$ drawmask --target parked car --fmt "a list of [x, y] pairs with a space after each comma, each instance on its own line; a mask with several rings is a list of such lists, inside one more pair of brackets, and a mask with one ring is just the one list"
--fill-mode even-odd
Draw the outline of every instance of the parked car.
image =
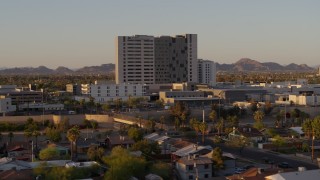
[[256, 166], [252, 165], [246, 165], [248, 166], [245, 166], [242, 168], [247, 170]]
[[293, 168], [286, 162], [282, 162], [278, 164], [278, 167], [281, 168]]
[[262, 158], [262, 161], [267, 164], [274, 164], [274, 161], [268, 158], [269, 157], [266, 157]]
[[247, 170], [243, 168], [236, 167], [235, 170], [234, 174], [240, 174], [244, 172], [245, 171]]

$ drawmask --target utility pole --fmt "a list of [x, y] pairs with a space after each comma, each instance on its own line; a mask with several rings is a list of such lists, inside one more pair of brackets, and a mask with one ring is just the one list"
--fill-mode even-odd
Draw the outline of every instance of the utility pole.
[[203, 124], [205, 121], [205, 115], [204, 104], [202, 102], [203, 114]]
[[33, 140], [32, 142], [32, 150], [31, 157], [32, 163], [34, 160], [34, 153], [33, 144]]
[[312, 163], [314, 159], [314, 143], [315, 137], [314, 132], [314, 128], [312, 128]]

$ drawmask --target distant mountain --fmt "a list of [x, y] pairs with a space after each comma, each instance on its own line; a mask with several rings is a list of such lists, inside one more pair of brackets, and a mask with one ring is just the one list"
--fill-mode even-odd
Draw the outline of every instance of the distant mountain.
[[265, 72], [270, 71], [274, 72], [277, 71], [294, 71], [301, 72], [314, 71], [315, 69], [310, 67], [305, 64], [298, 65], [293, 63], [289, 64], [290, 65], [283, 66], [277, 63], [271, 62], [267, 62], [263, 63], [247, 58], [243, 58], [232, 64], [221, 64], [217, 63], [217, 70], [220, 71], [227, 71], [240, 72], [244, 71], [248, 72], [255, 71]]
[[60, 74], [68, 75], [75, 74], [108, 74], [114, 72], [115, 66], [114, 64], [103, 64], [100, 66], [92, 66], [84, 67], [80, 69], [76, 70], [72, 70], [68, 68], [61, 66], [54, 70], [55, 69], [50, 69], [44, 66], [40, 66], [36, 68], [30, 67], [23, 67], [17, 68], [19, 67], [4, 69], [0, 70], [0, 75], [41, 75]]
[[[236, 72], [250, 72], [254, 71], [259, 72], [265, 72], [269, 71], [274, 72], [281, 71], [286, 72], [290, 71], [301, 72], [315, 71], [316, 68], [312, 68], [305, 64], [298, 65], [293, 63], [284, 66], [274, 62], [267, 62], [263, 63], [247, 58], [243, 58], [232, 64], [221, 64], [217, 63], [217, 71]], [[76, 70], [72, 70], [66, 67], [61, 66], [55, 69], [50, 69], [44, 66], [40, 66], [35, 68], [31, 67], [23, 67], [17, 68], [19, 67], [12, 68], [0, 69], [0, 75], [38, 75], [61, 74], [67, 75], [76, 74], [109, 74], [115, 72], [115, 64], [103, 64], [99, 66], [87, 66]]]
[[61, 66], [59, 66], [55, 71], [55, 73], [60, 74], [65, 74], [66, 75], [75, 73], [74, 72], [74, 71], [68, 68]]
[[108, 64], [103, 64], [100, 66], [87, 66], [82, 68], [75, 71], [77, 73], [84, 74], [82, 73], [95, 74], [103, 74], [107, 72], [114, 72], [115, 68], [115, 65], [110, 63]]

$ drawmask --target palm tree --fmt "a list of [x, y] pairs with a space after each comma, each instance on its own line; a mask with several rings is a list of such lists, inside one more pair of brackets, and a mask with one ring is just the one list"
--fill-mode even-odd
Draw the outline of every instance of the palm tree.
[[9, 132], [8, 135], [10, 143], [12, 142], [12, 139], [14, 136], [13, 132]]
[[262, 121], [264, 117], [265, 114], [261, 111], [259, 110], [255, 112], [254, 113], [254, 119], [257, 121]]
[[32, 136], [32, 132], [27, 129], [27, 130], [24, 131], [24, 136], [26, 137], [28, 142], [29, 142], [29, 138], [33, 137]]
[[[80, 136], [80, 131], [78, 126], [75, 126], [73, 127], [67, 131], [67, 137], [70, 142], [71, 156], [71, 161], [73, 158], [73, 152], [74, 150], [73, 145], [74, 143], [76, 148], [76, 140], [77, 142], [77, 140]], [[77, 153], [77, 149], [76, 149], [76, 153]]]
[[223, 131], [224, 125], [224, 120], [225, 119], [221, 118], [220, 119], [216, 124], [215, 126], [218, 131], [218, 135], [221, 135], [219, 134]]
[[202, 143], [204, 143], [204, 137], [207, 130], [207, 126], [206, 122], [203, 122], [199, 124], [199, 130], [201, 131], [202, 135]]
[[199, 126], [200, 122], [195, 118], [191, 118], [190, 121], [190, 127], [196, 131], [196, 136], [198, 141], [198, 134], [200, 130]]
[[32, 136], [34, 136], [36, 140], [36, 148], [37, 150], [37, 146], [38, 136], [40, 136], [40, 132], [36, 130], [32, 132]]
[[212, 110], [209, 115], [209, 119], [214, 123], [215, 120], [217, 116], [217, 114], [215, 110]]
[[177, 131], [180, 126], [180, 122], [179, 118], [176, 117], [174, 122], [175, 130]]
[[161, 129], [163, 129], [163, 126], [165, 122], [165, 117], [162, 115], [159, 120], [161, 125]]

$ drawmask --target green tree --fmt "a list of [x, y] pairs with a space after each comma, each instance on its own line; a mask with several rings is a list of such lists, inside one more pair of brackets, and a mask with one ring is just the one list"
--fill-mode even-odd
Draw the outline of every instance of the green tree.
[[214, 123], [217, 117], [217, 114], [215, 110], [212, 110], [209, 114], [209, 119]]
[[108, 180], [115, 180], [113, 179], [122, 180], [127, 180], [132, 177], [136, 177], [140, 179], [142, 179], [145, 173], [146, 166], [147, 164], [144, 158], [136, 157], [130, 154], [129, 151], [118, 146], [118, 147], [113, 148], [111, 153], [110, 155], [103, 158], [103, 161], [108, 165], [109, 169], [105, 174], [105, 179]]
[[254, 119], [257, 121], [262, 121], [265, 115], [262, 111], [258, 110], [259, 111], [255, 111], [254, 114]]
[[87, 128], [89, 128], [91, 125], [90, 121], [88, 119], [84, 119], [83, 121], [83, 125]]
[[273, 139], [272, 144], [276, 147], [276, 151], [278, 151], [280, 147], [283, 147], [286, 143], [284, 139], [285, 138], [280, 137], [282, 136], [277, 135], [273, 137]]
[[38, 144], [38, 136], [40, 136], [41, 135], [40, 131], [36, 130], [32, 132], [32, 136], [35, 137], [36, 141], [36, 149], [39, 147], [37, 146]]
[[227, 126], [231, 128], [236, 127], [240, 126], [239, 125], [239, 121], [238, 117], [234, 115], [235, 116], [227, 116], [226, 120], [227, 124]]
[[60, 155], [59, 157], [59, 152], [57, 148], [53, 147], [49, 147], [47, 148], [46, 148], [40, 151], [39, 156], [40, 159], [43, 160], [47, 161], [50, 160], [55, 160], [59, 159]]
[[253, 125], [253, 127], [259, 130], [262, 130], [265, 126], [262, 121], [255, 121]]
[[264, 116], [264, 113], [262, 111], [258, 110], [259, 111], [254, 112], [254, 118], [255, 120], [254, 127], [260, 130], [264, 128], [263, 120]]
[[162, 108], [164, 107], [164, 103], [163, 99], [158, 99], [160, 100], [156, 100], [155, 103], [157, 107]]
[[198, 141], [198, 134], [200, 130], [200, 122], [195, 118], [191, 118], [189, 123], [191, 128], [195, 130], [196, 132], [196, 136]]
[[151, 132], [154, 132], [155, 130], [156, 123], [153, 119], [149, 119], [146, 124], [146, 128]]
[[[80, 131], [78, 126], [75, 126], [73, 127], [67, 131], [67, 137], [70, 142], [71, 156], [71, 161], [73, 158], [74, 146], [74, 144], [76, 148], [77, 139], [80, 137]], [[77, 150], [75, 147], [75, 149], [77, 155]]]
[[87, 152], [87, 155], [90, 160], [96, 161], [100, 161], [103, 156], [105, 152], [105, 150], [101, 147], [94, 146], [90, 146]]
[[178, 102], [174, 104], [175, 105], [170, 108], [170, 115], [173, 117], [174, 121], [177, 117], [181, 123], [182, 119], [183, 118], [188, 119], [189, 115], [190, 115], [190, 111], [185, 104], [181, 103], [182, 102]]
[[179, 128], [181, 123], [180, 122], [179, 118], [176, 117], [174, 123], [175, 130], [179, 130], [177, 129]]
[[270, 114], [273, 109], [273, 106], [272, 105], [268, 100], [265, 104], [264, 108], [263, 111], [264, 109], [264, 114], [267, 114], [265, 115]]
[[257, 103], [253, 101], [252, 100], [250, 107], [250, 108], [252, 112], [256, 112], [258, 109], [258, 103]]
[[223, 158], [222, 154], [223, 154], [222, 150], [218, 147], [217, 147], [213, 149], [212, 154], [212, 159], [214, 167], [214, 169], [222, 169], [224, 166]]
[[68, 117], [64, 117], [58, 125], [58, 127], [60, 131], [65, 132], [69, 129], [70, 124], [69, 123], [69, 118]]
[[316, 116], [312, 122], [312, 127], [314, 134], [314, 135], [316, 139], [320, 139], [320, 116]]
[[136, 142], [140, 141], [141, 139], [142, 141], [143, 136], [143, 132], [139, 129], [134, 127], [130, 127], [128, 131], [128, 136]]
[[223, 118], [221, 117], [217, 123], [215, 125], [216, 130], [217, 129], [219, 135], [224, 131], [225, 123]]
[[312, 132], [312, 120], [308, 118], [308, 119], [305, 120], [302, 125], [302, 130], [309, 139], [311, 138]]
[[105, 111], [109, 111], [111, 108], [110, 104], [103, 104], [102, 106], [102, 110]]
[[93, 130], [96, 130], [98, 127], [98, 122], [93, 120], [91, 120], [90, 123]]
[[153, 156], [151, 155], [159, 155], [161, 152], [161, 150], [159, 146], [156, 142], [150, 142], [146, 140], [141, 140], [132, 145], [131, 150], [136, 151], [141, 151], [146, 158], [149, 159]]
[[161, 125], [161, 129], [163, 129], [163, 125], [165, 124], [165, 117], [162, 115], [159, 120]]
[[157, 162], [157, 163], [152, 164], [150, 171], [151, 173], [156, 174], [163, 178], [164, 179], [170, 179], [171, 175], [170, 173], [171, 169], [170, 165], [166, 164], [168, 163], [161, 162]]
[[26, 130], [24, 132], [24, 136], [26, 137], [28, 142], [29, 142], [29, 140], [32, 136], [32, 131]]
[[46, 136], [50, 141], [57, 142], [61, 141], [62, 137], [61, 139], [61, 132], [60, 130], [53, 127], [54, 128], [48, 128], [50, 127], [46, 128], [45, 132]]
[[208, 126], [207, 125], [205, 122], [201, 122], [199, 125], [199, 129], [202, 134], [202, 143], [204, 143], [205, 138], [205, 134], [207, 131]]
[[242, 137], [237, 137], [229, 139], [229, 141], [225, 144], [228, 146], [229, 146], [239, 149], [240, 154], [241, 154], [245, 147], [249, 145], [249, 143], [250, 143], [248, 138], [241, 136]]
[[277, 135], [275, 129], [271, 128], [268, 128], [266, 131], [267, 136], [270, 137], [275, 137], [273, 136]]

